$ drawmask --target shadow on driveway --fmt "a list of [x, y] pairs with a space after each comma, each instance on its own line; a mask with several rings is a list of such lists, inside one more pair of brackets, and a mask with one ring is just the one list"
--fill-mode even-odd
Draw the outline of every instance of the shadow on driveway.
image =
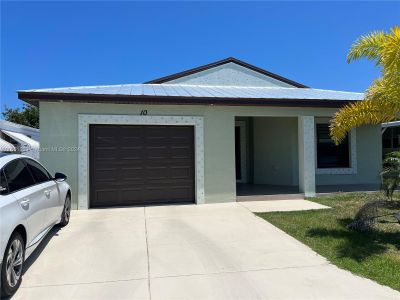
[[43, 239], [39, 244], [32, 254], [26, 260], [24, 263], [23, 271], [22, 275], [24, 275], [34, 263], [41, 254], [49, 242], [54, 236], [58, 236], [58, 232], [62, 229], [60, 227], [54, 226]]
[[[39, 243], [39, 244], [32, 254], [24, 261], [22, 276], [25, 274], [34, 263], [41, 254], [49, 242], [54, 236], [58, 236], [58, 232], [62, 229], [60, 227], [54, 226], [47, 234]], [[10, 298], [6, 297], [7, 298], [0, 297], [0, 299], [2, 299], [7, 300], [12, 299], [12, 295]], [[23, 281], [23, 277], [22, 278]]]

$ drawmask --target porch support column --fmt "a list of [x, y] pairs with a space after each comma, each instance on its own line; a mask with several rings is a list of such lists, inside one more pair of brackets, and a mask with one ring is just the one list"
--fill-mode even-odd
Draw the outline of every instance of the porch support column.
[[315, 185], [315, 137], [314, 116], [298, 116], [298, 126], [299, 160], [299, 186], [300, 192], [304, 193], [306, 197], [315, 197], [316, 190]]

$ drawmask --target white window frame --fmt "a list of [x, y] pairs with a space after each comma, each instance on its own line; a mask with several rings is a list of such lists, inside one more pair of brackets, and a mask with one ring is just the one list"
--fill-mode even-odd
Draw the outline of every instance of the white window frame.
[[89, 209], [89, 125], [94, 124], [129, 125], [171, 125], [194, 126], [195, 154], [195, 196], [196, 204], [201, 204], [205, 202], [204, 181], [204, 134], [203, 117], [195, 116], [158, 116], [120, 115], [106, 115], [78, 114], [78, 121], [79, 150], [78, 155], [78, 209]]
[[329, 124], [329, 119], [323, 119], [315, 119], [315, 157], [316, 175], [324, 175], [322, 174], [330, 175], [344, 175], [357, 174], [357, 157], [356, 134], [356, 129], [354, 128], [350, 130], [349, 137], [349, 152], [350, 168], [318, 168], [317, 163], [317, 158], [318, 154], [317, 149], [317, 135], [316, 124]]

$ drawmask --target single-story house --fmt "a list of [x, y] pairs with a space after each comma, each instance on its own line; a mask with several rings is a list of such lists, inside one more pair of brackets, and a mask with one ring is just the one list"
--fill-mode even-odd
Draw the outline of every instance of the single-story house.
[[53, 171], [60, 171], [67, 174], [71, 185], [74, 207], [80, 209], [93, 207], [179, 203], [207, 203], [237, 201], [238, 197], [287, 194], [301, 194], [312, 197], [321, 192], [378, 188], [380, 182], [378, 174], [382, 161], [381, 126], [364, 126], [353, 130], [340, 146], [335, 146], [329, 136], [329, 119], [343, 105], [364, 99], [362, 93], [315, 89], [234, 58], [227, 59], [140, 84], [129, 84], [24, 90], [18, 92], [19, 99], [40, 107], [41, 149], [41, 161]]
[[40, 134], [39, 129], [11, 122], [4, 120], [0, 120], [0, 152], [14, 153], [18, 153], [30, 156], [31, 157], [37, 159], [39, 158], [39, 140]]

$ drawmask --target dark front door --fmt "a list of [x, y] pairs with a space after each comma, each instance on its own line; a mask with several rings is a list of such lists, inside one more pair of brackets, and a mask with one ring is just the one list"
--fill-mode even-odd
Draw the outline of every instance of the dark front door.
[[242, 179], [241, 160], [242, 153], [241, 152], [241, 138], [240, 134], [241, 134], [240, 130], [240, 126], [235, 126], [235, 158], [236, 176], [236, 180], [240, 180]]
[[178, 203], [191, 203], [195, 202], [194, 183], [194, 126], [155, 126], [109, 125], [90, 125], [89, 135], [90, 145], [90, 207], [97, 207], [157, 204]]

